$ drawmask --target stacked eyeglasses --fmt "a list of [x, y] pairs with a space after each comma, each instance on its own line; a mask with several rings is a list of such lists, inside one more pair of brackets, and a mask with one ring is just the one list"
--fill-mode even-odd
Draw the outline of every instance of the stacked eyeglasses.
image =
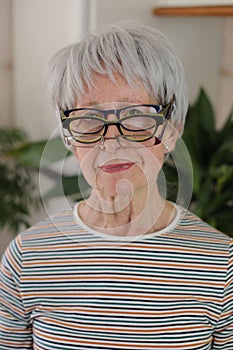
[[[106, 140], [112, 139], [116, 139], [119, 144], [123, 147], [150, 147], [160, 143], [168, 120], [172, 112], [173, 100], [166, 105], [138, 104], [134, 104], [112, 109], [104, 109], [110, 104], [104, 104], [89, 108], [79, 108], [64, 110], [60, 110], [64, 139], [67, 144], [77, 147], [94, 147], [98, 145], [102, 145]], [[118, 129], [119, 135], [113, 138], [106, 136], [109, 126], [114, 126]], [[109, 120], [109, 115], [114, 115], [114, 120]], [[114, 107], [123, 104], [118, 102], [114, 104]]]

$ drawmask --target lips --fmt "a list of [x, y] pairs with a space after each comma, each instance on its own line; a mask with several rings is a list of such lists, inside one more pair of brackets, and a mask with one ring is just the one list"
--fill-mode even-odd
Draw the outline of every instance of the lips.
[[111, 173], [122, 172], [129, 170], [134, 164], [135, 163], [129, 162], [125, 163], [119, 163], [107, 164], [100, 166], [101, 170], [107, 173]]

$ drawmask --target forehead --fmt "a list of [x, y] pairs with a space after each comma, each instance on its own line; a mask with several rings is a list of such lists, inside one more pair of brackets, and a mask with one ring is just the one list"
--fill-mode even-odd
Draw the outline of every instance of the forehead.
[[140, 81], [136, 80], [133, 86], [129, 85], [123, 76], [117, 73], [114, 74], [112, 80], [106, 73], [105, 75], [94, 73], [92, 77], [93, 81], [93, 86], [86, 90], [84, 94], [80, 95], [76, 103], [76, 107], [84, 107], [93, 106], [105, 103], [124, 102], [139, 104], [143, 103], [145, 104], [152, 103], [152, 99]]

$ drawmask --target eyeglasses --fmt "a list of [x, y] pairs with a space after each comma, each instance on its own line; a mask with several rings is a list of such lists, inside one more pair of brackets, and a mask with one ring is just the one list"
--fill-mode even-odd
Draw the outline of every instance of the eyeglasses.
[[[105, 140], [113, 139], [106, 136], [109, 126], [116, 126], [119, 132], [119, 136], [113, 138], [123, 147], [150, 147], [160, 143], [168, 120], [170, 118], [174, 101], [174, 97], [167, 105], [137, 104], [128, 105], [119, 109], [102, 109], [93, 107], [91, 108], [80, 108], [65, 110], [61, 109], [60, 112], [65, 142], [76, 147], [93, 147], [96, 145], [103, 144]], [[112, 114], [116, 116], [116, 120], [107, 120], [108, 116]], [[158, 130], [161, 125], [160, 131], [158, 135]], [[100, 106], [105, 106], [108, 104], [104, 104]]]

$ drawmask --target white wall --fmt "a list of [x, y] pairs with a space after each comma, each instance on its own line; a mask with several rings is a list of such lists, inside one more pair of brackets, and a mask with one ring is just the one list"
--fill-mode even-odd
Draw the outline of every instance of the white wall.
[[12, 125], [12, 118], [13, 120], [11, 105], [12, 107], [12, 72], [11, 49], [11, 0], [0, 0], [0, 127]]
[[88, 23], [88, 16], [87, 12], [89, 0], [13, 0], [13, 48], [14, 70], [14, 114], [16, 125], [24, 127], [30, 134], [32, 138], [37, 139], [48, 136], [52, 132], [56, 125], [53, 113], [49, 106], [46, 94], [46, 69], [49, 60], [56, 51], [65, 46], [79, 40], [87, 29]]
[[[186, 73], [190, 94], [190, 101], [194, 101], [200, 86], [204, 86], [216, 106], [218, 100], [219, 74], [221, 62], [222, 36], [223, 18], [175, 17], [166, 18], [153, 16], [152, 11], [155, 4], [155, 0], [39, 0], [13, 0], [13, 35], [14, 41], [13, 45], [14, 65], [14, 113], [16, 125], [23, 125], [34, 139], [48, 136], [52, 132], [56, 125], [54, 118], [46, 97], [46, 66], [52, 55], [59, 49], [81, 38], [88, 29], [88, 22], [90, 17], [92, 30], [102, 24], [110, 23], [120, 20], [135, 19], [156, 27], [162, 30], [174, 44], [183, 63]], [[88, 13], [89, 7], [91, 1], [92, 14]]]
[[131, 19], [140, 20], [146, 24], [154, 26], [164, 32], [175, 46], [178, 53], [183, 63], [185, 70], [189, 88], [190, 100], [193, 101], [196, 96], [200, 86], [204, 86], [214, 103], [216, 103], [218, 94], [219, 78], [219, 73], [221, 61], [222, 36], [223, 18], [213, 17], [160, 17], [152, 15], [152, 10], [155, 5], [155, 0], [92, 0], [95, 4], [96, 10], [95, 27], [104, 24], [111, 23], [120, 19], [124, 20]]
[[[103, 24], [111, 23], [120, 20], [135, 19], [159, 28], [166, 34], [175, 45], [184, 65], [190, 92], [190, 100], [193, 101], [196, 96], [200, 86], [204, 86], [212, 99], [216, 104], [218, 100], [219, 72], [221, 53], [222, 18], [168, 18], [156, 17], [151, 13], [155, 3], [153, 0], [41, 0], [11, 0], [13, 4], [13, 29], [14, 85], [14, 99], [15, 121], [18, 126], [23, 126], [29, 133], [32, 138], [39, 139], [48, 137], [56, 127], [56, 122], [46, 96], [46, 68], [49, 60], [54, 53], [61, 48], [79, 39], [87, 32], [89, 27], [93, 29]], [[55, 212], [61, 206], [53, 203]], [[62, 202], [61, 209], [64, 203]]]
[[[46, 96], [46, 66], [52, 55], [59, 49], [81, 38], [87, 30], [90, 17], [93, 30], [96, 26], [124, 19], [136, 19], [159, 28], [166, 34], [175, 45], [185, 67], [190, 93], [190, 100], [194, 99], [200, 86], [204, 86], [216, 105], [218, 101], [219, 73], [221, 62], [222, 37], [223, 18], [160, 18], [151, 14], [156, 0], [0, 0], [7, 12], [3, 12], [1, 5], [0, 21], [1, 27], [0, 38], [11, 33], [6, 31], [8, 27], [9, 4], [12, 3], [12, 25], [13, 45], [12, 50], [14, 67], [13, 96], [9, 96], [10, 86], [8, 77], [4, 83], [5, 89], [1, 93], [1, 108], [11, 103], [14, 108], [14, 116], [16, 125], [24, 127], [33, 139], [38, 139], [49, 136], [56, 126], [52, 111], [49, 106]], [[9, 54], [11, 50], [8, 45], [9, 41], [5, 40], [4, 45], [0, 47], [1, 51], [0, 69], [1, 79], [6, 79], [2, 69], [9, 75], [7, 64], [10, 60]], [[51, 204], [54, 212], [65, 206], [62, 200], [61, 203]], [[92, 12], [88, 14], [90, 1]], [[11, 237], [7, 233], [5, 243]], [[5, 112], [4, 117], [9, 120]]]

